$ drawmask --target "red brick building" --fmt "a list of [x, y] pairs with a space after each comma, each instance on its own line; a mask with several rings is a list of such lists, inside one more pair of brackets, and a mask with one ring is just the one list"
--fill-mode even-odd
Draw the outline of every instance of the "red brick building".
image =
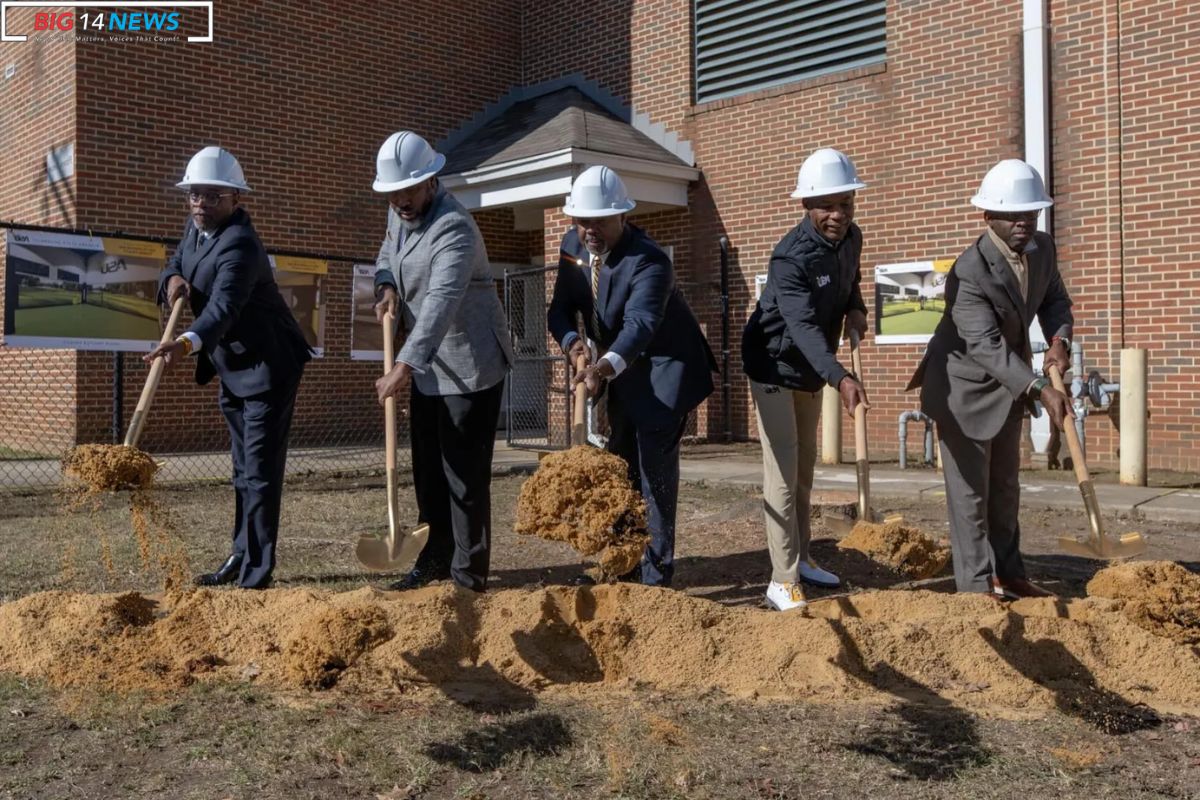
[[[379, 416], [369, 392], [377, 366], [349, 360], [350, 263], [375, 253], [386, 215], [382, 200], [370, 191], [376, 146], [394, 129], [414, 128], [461, 160], [445, 182], [476, 211], [496, 264], [517, 265], [552, 257], [565, 224], [559, 212], [565, 179], [602, 159], [628, 176], [644, 213], [634, 218], [673, 252], [680, 283], [719, 352], [721, 336], [720, 235], [730, 240], [730, 434], [754, 438], [753, 411], [739, 365], [738, 342], [770, 250], [798, 218], [799, 206], [788, 197], [803, 156], [820, 146], [849, 152], [870, 188], [860, 193], [857, 219], [864, 232], [864, 293], [872, 306], [874, 265], [955, 257], [982, 229], [978, 213], [967, 203], [985, 170], [1001, 158], [1025, 156], [1023, 4], [1015, 0], [883, 0], [789, 6], [756, 0], [615, 0], [587, 9], [559, 0], [410, 3], [392, 13], [343, 2], [298, 6], [235, 1], [217, 4], [213, 43], [25, 41], [0, 43], [0, 218], [13, 222], [177, 237], [185, 214], [175, 182], [192, 152], [217, 142], [238, 155], [255, 190], [247, 205], [269, 248], [335, 255], [328, 282], [326, 356], [310, 367], [301, 391], [295, 435], [304, 442], [333, 438], [353, 419], [371, 436]], [[1054, 230], [1088, 368], [1116, 382], [1121, 347], [1145, 347], [1150, 359], [1150, 466], [1200, 470], [1193, 340], [1200, 327], [1199, 223], [1186, 212], [1200, 199], [1200, 7], [1158, 0], [1047, 0], [1049, 170]], [[72, 400], [45, 409], [46, 431], [70, 440], [104, 439], [111, 410], [111, 357], [98, 353], [45, 352], [36, 363]], [[874, 453], [895, 454], [897, 414], [918, 402], [902, 390], [923, 349], [917, 344], [878, 344], [871, 337], [864, 347]], [[7, 429], [39, 404], [29, 356], [0, 347], [0, 418]], [[212, 394], [177, 372], [163, 387], [160, 403], [194, 416], [207, 445], [224, 437]], [[568, 88], [580, 94], [523, 131], [496, 127], [518, 105], [533, 117], [539, 99]], [[1098, 414], [1086, 426], [1092, 460], [1116, 460], [1114, 424]], [[720, 389], [699, 413], [696, 433], [718, 439], [726, 433]], [[45, 156], [68, 143], [74, 146], [74, 176], [48, 183]], [[172, 420], [163, 415], [147, 429], [147, 447], [172, 445]], [[131, 407], [145, 373], [127, 357], [126, 403]], [[571, 127], [581, 118], [614, 122], [612, 137]], [[9, 32], [31, 30], [21, 11], [8, 21]], [[184, 33], [201, 32], [203, 19], [185, 14]], [[698, 59], [694, 43], [698, 26], [708, 43]]]

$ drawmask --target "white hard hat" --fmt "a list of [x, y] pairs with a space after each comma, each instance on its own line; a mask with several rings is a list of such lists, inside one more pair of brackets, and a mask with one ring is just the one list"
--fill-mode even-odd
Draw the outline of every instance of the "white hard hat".
[[204, 185], [231, 188], [243, 192], [250, 192], [250, 187], [246, 184], [243, 171], [237, 159], [225, 149], [215, 146], [210, 146], [204, 148], [195, 154], [188, 163], [183, 179], [175, 185], [179, 188], [188, 189], [194, 185]]
[[988, 171], [981, 183], [978, 193], [972, 198], [971, 203], [981, 209], [1000, 212], [1016, 212], [1040, 210], [1053, 206], [1053, 199], [1046, 193], [1043, 181], [1036, 169], [1020, 159], [1009, 159], [1001, 161]]
[[628, 195], [625, 185], [617, 173], [605, 166], [594, 166], [588, 168], [575, 179], [562, 211], [568, 216], [578, 218], [596, 218], [624, 214], [635, 208], [636, 204]]
[[391, 134], [380, 148], [377, 155], [377, 172], [373, 187], [374, 191], [386, 193], [411, 187], [437, 174], [445, 166], [445, 156], [437, 152], [419, 135], [410, 131], [402, 131]]
[[823, 148], [817, 150], [804, 161], [799, 170], [796, 189], [790, 196], [795, 199], [804, 199], [844, 193], [866, 188], [866, 184], [859, 179], [853, 162], [843, 153], [835, 149]]

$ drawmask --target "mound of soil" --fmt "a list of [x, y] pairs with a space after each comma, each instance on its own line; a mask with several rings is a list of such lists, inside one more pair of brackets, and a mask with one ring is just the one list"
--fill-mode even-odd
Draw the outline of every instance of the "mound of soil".
[[1135, 562], [1109, 567], [1097, 573], [1087, 585], [1087, 593], [1091, 596], [1110, 598], [1120, 602], [1124, 614], [1137, 625], [1154, 633], [1184, 644], [1200, 644], [1200, 576], [1173, 562], [1156, 561], [1152, 562]]
[[857, 523], [848, 535], [838, 543], [838, 548], [854, 550], [912, 580], [920, 580], [935, 576], [943, 570], [950, 559], [951, 552], [948, 546], [935, 541], [921, 530], [898, 521], [876, 524], [863, 521]]
[[87, 444], [74, 447], [62, 460], [63, 473], [82, 481], [91, 492], [146, 488], [150, 486], [159, 467], [150, 455], [136, 448], [124, 445]]
[[1128, 716], [1135, 707], [1200, 711], [1200, 653], [1194, 648], [1143, 629], [1112, 600], [1020, 601], [1005, 609], [984, 596], [882, 590], [813, 602], [804, 613], [778, 614], [725, 606], [667, 590], [624, 583], [587, 588], [557, 587], [476, 594], [447, 585], [398, 594], [365, 589], [336, 595], [300, 589], [259, 591], [201, 590], [169, 600], [147, 621], [144, 598], [52, 593], [37, 594], [0, 606], [0, 669], [62, 687], [171, 690], [197, 680], [254, 681], [284, 690], [374, 693], [387, 686], [405, 692], [425, 685], [464, 703], [550, 691], [570, 694], [639, 686], [684, 693], [718, 690], [731, 695], [791, 699], [892, 701], [897, 697], [943, 698], [963, 707], [1028, 717], [1054, 707], [1081, 712], [1101, 701], [1106, 714]]
[[647, 543], [645, 502], [628, 480], [628, 465], [620, 457], [594, 447], [578, 446], [566, 451], [551, 454], [542, 459], [536, 472], [523, 484], [519, 495], [514, 529], [519, 533], [568, 543], [584, 556], [596, 556], [602, 571], [609, 576], [618, 576], [628, 572], [639, 563]]

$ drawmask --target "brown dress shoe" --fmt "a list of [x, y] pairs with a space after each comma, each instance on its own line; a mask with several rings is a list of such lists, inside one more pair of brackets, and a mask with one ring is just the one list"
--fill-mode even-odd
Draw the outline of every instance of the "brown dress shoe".
[[1014, 578], [1001, 581], [993, 576], [991, 582], [993, 593], [1004, 598], [1013, 600], [1023, 598], [1056, 597], [1053, 593], [1039, 586], [1024, 578]]

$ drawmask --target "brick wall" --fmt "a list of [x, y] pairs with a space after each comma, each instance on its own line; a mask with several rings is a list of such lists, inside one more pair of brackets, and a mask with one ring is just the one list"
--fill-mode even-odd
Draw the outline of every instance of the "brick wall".
[[[863, 292], [870, 308], [873, 298], [872, 266], [882, 263], [955, 257], [983, 230], [980, 215], [968, 202], [984, 172], [1000, 158], [1020, 156], [1023, 149], [1021, 90], [1021, 6], [1013, 2], [892, 1], [888, 7], [888, 63], [702, 105], [691, 106], [690, 4], [684, 0], [644, 0], [595, 19], [594, 36], [570, 36], [571, 49], [551, 47], [561, 29], [555, 15], [526, 16], [525, 79], [530, 82], [577, 70], [690, 140], [705, 178], [692, 191], [692, 245], [679, 277], [719, 350], [718, 236], [730, 238], [732, 270], [733, 432], [740, 437], [755, 436], [746, 384], [737, 368], [739, 331], [753, 307], [753, 275], [764, 271], [772, 246], [800, 218], [800, 205], [787, 197], [802, 159], [817, 146], [835, 146], [851, 154], [870, 188], [860, 193], [857, 220], [865, 233]], [[1200, 469], [1199, 420], [1193, 408], [1198, 386], [1189, 345], [1199, 327], [1194, 223], [1188, 214], [1200, 190], [1195, 149], [1200, 114], [1195, 87], [1200, 51], [1193, 46], [1200, 17], [1165, 1], [1144, 3], [1097, 0], [1081, 3], [1050, 2], [1055, 222], [1065, 280], [1076, 301], [1077, 337], [1086, 348], [1086, 366], [1116, 381], [1122, 345], [1151, 349], [1151, 465]], [[924, 347], [917, 345], [877, 345], [872, 334], [864, 345], [864, 369], [875, 406], [870, 426], [873, 453], [894, 455], [898, 412], [918, 406], [917, 395], [902, 391]], [[1097, 415], [1087, 423], [1092, 460], [1115, 462], [1117, 441], [1109, 420]], [[843, 441], [849, 451], [853, 427], [843, 418]], [[719, 418], [716, 396], [707, 411]]]
[[[451, 16], [435, 3], [407, 4], [402, 25], [379, 25], [376, 16], [349, 2], [326, 3], [297, 13], [291, 4], [240, 1], [218, 4], [214, 44], [181, 46], [144, 43], [66, 46], [3, 45], [1, 61], [18, 63], [18, 80], [4, 87], [0, 217], [26, 223], [67, 224], [153, 236], [178, 236], [186, 219], [181, 194], [174, 186], [191, 155], [206, 144], [221, 144], [239, 157], [253, 190], [245, 202], [267, 247], [335, 255], [322, 298], [327, 310], [325, 357], [309, 364], [298, 400], [292, 443], [299, 445], [376, 439], [382, 423], [372, 387], [380, 366], [349, 360], [351, 259], [373, 261], [385, 223], [385, 200], [371, 191], [376, 149], [390, 132], [407, 126], [435, 141], [520, 80], [520, 0], [459, 3]], [[227, 435], [215, 403], [216, 385], [195, 387], [189, 369], [178, 368], [164, 377], [143, 441], [153, 451], [224, 447]], [[111, 427], [112, 355], [82, 352], [59, 357], [72, 386], [78, 385], [78, 441], [109, 440]], [[53, 143], [76, 140], [77, 177], [65, 206], [44, 189], [44, 153]], [[125, 421], [129, 420], [147, 372], [139, 357], [124, 355]], [[200, 20], [184, 13], [183, 35], [199, 33]]]
[[[691, 214], [641, 220], [663, 244], [675, 244], [678, 280], [719, 351], [719, 235], [731, 243], [732, 430], [736, 437], [755, 436], [748, 393], [738, 367], [740, 330], [753, 306], [753, 276], [764, 270], [772, 246], [800, 217], [800, 205], [787, 198], [802, 158], [818, 146], [837, 146], [852, 155], [869, 187], [860, 194], [858, 221], [864, 232], [864, 295], [872, 306], [871, 268], [880, 263], [955, 257], [983, 230], [980, 215], [967, 202], [990, 164], [1022, 153], [1021, 4], [999, 0], [893, 0], [888, 5], [888, 63], [698, 106], [691, 104], [691, 3], [686, 0], [618, 0], [591, 14], [561, 0], [460, 3], [451, 17], [429, 2], [407, 7], [405, 26], [376, 26], [346, 1], [292, 15], [291, 6], [240, 1], [218, 7], [216, 44], [205, 48], [158, 46], [3, 46], [0, 61], [18, 63], [18, 76], [5, 85], [0, 144], [18, 156], [0, 162], [0, 216], [31, 222], [69, 223], [177, 236], [184, 216], [173, 184], [192, 151], [218, 141], [239, 155], [256, 190], [247, 202], [268, 246], [372, 257], [384, 222], [383, 203], [369, 191], [375, 147], [392, 129], [410, 125], [436, 140], [513, 87], [579, 72], [691, 141], [704, 177], [691, 191]], [[1163, 0], [1051, 0], [1054, 225], [1065, 279], [1074, 297], [1088, 367], [1115, 381], [1121, 346], [1151, 349], [1151, 466], [1200, 469], [1193, 340], [1199, 327], [1193, 208], [1200, 188], [1195, 144], [1200, 127], [1198, 13]], [[305, 381], [298, 429], [314, 426], [349, 401], [355, 414], [378, 416], [368, 397], [376, 366], [350, 363], [335, 335]], [[923, 349], [917, 345], [877, 345], [871, 335], [864, 346], [865, 371], [874, 403], [870, 430], [875, 454], [894, 453], [896, 416], [918, 402], [902, 390]], [[479, 216], [493, 258], [505, 261], [556, 248], [563, 223], [551, 209], [543, 233], [514, 233], [506, 211]], [[77, 177], [66, 197], [48, 191], [40, 172], [47, 147], [77, 137]], [[175, 374], [163, 387], [164, 401], [213, 417], [212, 397]], [[335, 264], [329, 278], [330, 331], [342, 326], [348, 312], [349, 265]], [[1117, 443], [1110, 421], [1096, 416], [1087, 424], [1092, 461], [1114, 462]], [[85, 354], [73, 379], [88, 387], [104, 385], [110, 359]], [[700, 416], [699, 431], [714, 435], [724, 426], [718, 393]], [[81, 426], [103, 430], [105, 413], [84, 413]], [[127, 397], [136, 395], [141, 367], [127, 369]]]
[[[46, 157], [52, 150], [74, 141], [76, 98], [74, 79], [76, 48], [72, 41], [29, 41], [22, 43], [0, 43], [0, 75], [11, 65], [14, 75], [0, 81], [0, 177], [0, 219], [47, 225], [73, 225], [76, 213], [76, 181], [72, 178], [50, 186], [47, 180]], [[74, 439], [75, 352], [0, 348], [0, 446], [17, 452], [58, 456]], [[8, 29], [13, 32], [30, 30], [35, 11], [56, 12], [60, 9], [9, 9]], [[0, 230], [0, 265], [5, 261], [6, 235]], [[0, 298], [5, 286], [4, 270], [0, 269]], [[2, 331], [4, 308], [0, 302], [0, 327]]]

